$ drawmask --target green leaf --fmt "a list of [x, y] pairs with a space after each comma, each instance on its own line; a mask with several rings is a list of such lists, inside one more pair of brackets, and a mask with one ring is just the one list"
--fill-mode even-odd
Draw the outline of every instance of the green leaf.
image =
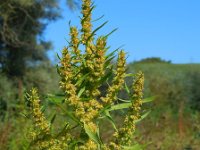
[[133, 104], [130, 102], [128, 103], [117, 104], [112, 106], [110, 106], [112, 107], [107, 110], [109, 111], [119, 110], [123, 109], [128, 108]]
[[66, 115], [71, 119], [77, 123], [81, 124], [80, 123], [80, 122], [73, 114], [73, 113], [68, 112], [70, 111], [65, 111]]
[[135, 74], [131, 73], [129, 73], [124, 76], [126, 77], [135, 77]]
[[[119, 110], [127, 108], [129, 108], [132, 104], [133, 103], [129, 100], [123, 100], [127, 102], [127, 103], [118, 104], [111, 106], [108, 110], [108, 111]], [[152, 98], [147, 98], [143, 100], [143, 103], [146, 103], [152, 101]]]
[[64, 96], [57, 96], [49, 94], [47, 98], [47, 100], [55, 104], [62, 103], [64, 99]]
[[109, 121], [115, 130], [118, 131], [118, 130], [112, 117], [109, 112], [110, 111], [105, 110], [107, 111], [104, 111], [105, 118]]
[[91, 37], [92, 38], [96, 32], [108, 23], [108, 21], [105, 22], [94, 30], [88, 38], [87, 41], [89, 41]]
[[101, 142], [101, 141], [98, 136], [97, 133], [92, 132], [89, 126], [85, 123], [84, 124], [84, 129], [87, 135], [95, 142], [99, 145], [103, 144]]
[[61, 60], [61, 59], [58, 53], [56, 53], [58, 59]]
[[47, 107], [47, 105], [42, 105], [40, 111], [41, 109], [42, 114], [43, 113], [46, 111]]
[[82, 140], [75, 140], [71, 142], [70, 142], [69, 146], [69, 150], [77, 150], [79, 149], [75, 146], [79, 145], [79, 143], [83, 144], [86, 143]]
[[61, 131], [59, 131], [59, 132], [56, 136], [57, 138], [62, 135], [66, 133], [67, 131], [67, 129], [68, 131], [70, 126], [69, 123], [65, 123], [65, 124]]
[[110, 105], [106, 105], [98, 112], [101, 114], [102, 114], [110, 108]]
[[51, 118], [50, 120], [50, 124], [54, 124], [52, 123], [54, 122], [56, 117], [56, 113], [54, 113]]
[[130, 100], [126, 100], [119, 98], [117, 99], [119, 100], [126, 103], [130, 103], [132, 101]]
[[103, 76], [99, 82], [100, 83], [105, 83], [103, 82], [107, 81], [107, 79], [108, 79], [112, 76], [113, 72], [111, 71], [109, 71], [104, 77]]
[[60, 68], [58, 64], [56, 66], [56, 70], [59, 75], [61, 74]]
[[140, 119], [136, 120], [135, 123], [138, 123], [139, 122], [148, 116], [151, 111], [150, 110], [148, 111], [142, 115]]
[[92, 21], [93, 22], [95, 22], [103, 18], [105, 16], [103, 15], [98, 18]]
[[117, 49], [113, 51], [107, 55], [106, 56], [106, 60], [110, 58], [110, 57], [114, 57], [112, 56], [121, 48], [117, 48]]
[[118, 28], [116, 28], [114, 29], [104, 37], [107, 38], [109, 37], [107, 36], [109, 36], [114, 33], [114, 32], [118, 30]]
[[114, 56], [113, 56], [109, 58], [105, 61], [104, 67], [107, 68], [110, 64], [110, 62], [116, 57]]
[[71, 119], [75, 122], [79, 124], [80, 124], [80, 122], [73, 114], [73, 113], [68, 110], [67, 111], [65, 107], [62, 106], [64, 105], [58, 104], [56, 105], [61, 108], [64, 113]]
[[81, 89], [78, 93], [78, 94], [79, 99], [85, 90], [85, 86], [82, 88]]
[[99, 124], [98, 120], [96, 123], [97, 127], [97, 133], [96, 133], [98, 137], [98, 139], [99, 139], [101, 144], [99, 145], [98, 146], [98, 150], [101, 150], [101, 146], [103, 143], [103, 142], [100, 136]]
[[130, 94], [130, 91], [125, 81], [125, 89], [128, 94]]
[[111, 47], [112, 46], [108, 46], [105, 48], [105, 52], [107, 52]]
[[92, 6], [90, 10], [91, 11], [89, 11], [87, 16], [84, 16], [86, 17], [81, 20], [81, 24], [86, 20], [91, 13], [92, 11], [95, 7], [96, 6]]
[[155, 100], [155, 99], [154, 95], [153, 97], [146, 98], [142, 100], [142, 103], [147, 103], [151, 102]]
[[29, 119], [28, 115], [24, 113], [18, 113], [25, 118]]
[[82, 83], [86, 78], [86, 77], [90, 74], [88, 73], [83, 76], [76, 82], [75, 86], [79, 85], [83, 84]]
[[128, 146], [122, 146], [123, 148], [123, 150], [143, 150], [142, 146], [138, 144], [134, 144], [136, 145]]
[[86, 97], [88, 98], [83, 97], [82, 96], [80, 100], [83, 101], [88, 101], [92, 99], [89, 97], [90, 98]]
[[[148, 97], [150, 98], [146, 98], [142, 100], [142, 104], [147, 103], [154, 101], [155, 97]], [[130, 103], [132, 100], [129, 99], [127, 100], [119, 98], [118, 97], [119, 100], [125, 102], [126, 103]]]

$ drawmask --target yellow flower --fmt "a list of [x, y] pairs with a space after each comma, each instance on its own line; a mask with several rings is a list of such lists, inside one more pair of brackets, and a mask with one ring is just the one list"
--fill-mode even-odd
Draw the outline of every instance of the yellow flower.
[[81, 52], [78, 47], [79, 45], [78, 31], [76, 27], [71, 27], [70, 29], [71, 43], [70, 47], [72, 48], [72, 51], [74, 55], [73, 60], [72, 58], [73, 63], [80, 63], [81, 61]]
[[101, 97], [101, 100], [106, 104], [110, 104], [116, 100], [117, 98], [117, 94], [122, 87], [124, 83], [124, 79], [125, 75], [126, 67], [125, 55], [124, 51], [120, 51], [118, 58], [117, 66], [117, 70], [115, 72], [115, 76], [112, 82], [112, 84], [108, 89], [108, 94], [107, 92], [106, 97]]
[[91, 19], [91, 0], [83, 0], [82, 7], [82, 12], [83, 18], [81, 22], [82, 26], [82, 30], [81, 31], [83, 32], [82, 37], [82, 43], [85, 44], [86, 44], [86, 40], [89, 44], [90, 42], [92, 39], [92, 37], [90, 41], [88, 41], [88, 39], [91, 35], [92, 28]]
[[32, 112], [34, 120], [34, 124], [36, 128], [40, 130], [40, 131], [46, 133], [44, 134], [48, 134], [50, 130], [49, 124], [43, 114], [41, 110], [40, 106], [39, 102], [40, 103], [39, 97], [36, 89], [34, 87], [31, 91], [31, 95], [29, 97], [30, 103], [31, 101], [32, 108]]
[[85, 144], [79, 147], [80, 150], [97, 150], [98, 148], [96, 143], [91, 140], [88, 140]]
[[122, 145], [130, 145], [131, 143], [131, 139], [133, 134], [135, 130], [135, 123], [140, 117], [140, 113], [142, 102], [143, 93], [144, 83], [144, 76], [142, 72], [140, 72], [136, 74], [136, 78], [134, 82], [133, 83], [133, 88], [134, 92], [132, 98], [132, 106], [131, 106], [127, 116], [125, 118], [123, 127], [119, 129], [119, 132], [117, 132], [113, 135], [117, 135], [116, 138], [115, 144]]

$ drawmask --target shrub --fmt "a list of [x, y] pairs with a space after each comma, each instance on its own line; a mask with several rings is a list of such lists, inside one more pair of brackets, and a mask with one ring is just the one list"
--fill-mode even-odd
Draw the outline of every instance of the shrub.
[[[60, 64], [58, 67], [58, 72], [61, 77], [60, 86], [64, 93], [64, 97], [51, 97], [53, 103], [54, 103], [58, 106], [57, 111], [67, 115], [67, 123], [59, 124], [59, 128], [53, 124], [57, 115], [53, 115], [52, 119], [48, 122], [40, 106], [40, 102], [37, 89], [32, 89], [30, 94], [27, 95], [28, 99], [31, 104], [31, 114], [33, 121], [33, 127], [30, 136], [31, 141], [27, 148], [32, 149], [39, 149], [58, 150], [69, 149], [92, 150], [103, 149], [107, 150], [134, 149], [139, 147], [133, 139], [133, 134], [135, 130], [135, 124], [141, 119], [148, 114], [148, 112], [141, 116], [141, 106], [142, 104], [144, 76], [142, 72], [140, 72], [134, 75], [126, 73], [126, 67], [125, 54], [123, 50], [119, 51], [116, 66], [111, 63], [117, 50], [107, 55], [108, 48], [106, 42], [109, 34], [105, 36], [95, 37], [96, 32], [105, 25], [105, 23], [96, 29], [92, 31], [91, 14], [94, 7], [89, 0], [83, 0], [82, 9], [82, 16], [81, 23], [82, 27], [81, 32], [75, 27], [70, 27], [70, 34], [71, 38], [68, 47], [65, 47], [62, 52], [62, 58], [60, 58]], [[110, 135], [112, 139], [106, 143], [101, 138], [101, 132], [99, 128], [99, 123], [105, 119], [111, 123], [114, 129], [114, 133]], [[122, 125], [118, 127], [115, 123], [111, 115], [111, 112], [120, 110], [128, 108]], [[124, 88], [128, 94], [128, 100], [119, 99], [118, 94]], [[131, 88], [128, 88], [125, 83], [125, 77], [135, 77]], [[102, 95], [100, 89], [108, 80], [112, 80], [111, 83], [106, 90], [106, 94]], [[81, 47], [85, 49], [85, 53], [79, 49]]]

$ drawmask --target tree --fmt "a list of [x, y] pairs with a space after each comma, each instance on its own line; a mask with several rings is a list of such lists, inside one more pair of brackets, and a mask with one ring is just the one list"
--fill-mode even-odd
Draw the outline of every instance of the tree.
[[[60, 13], [59, 4], [57, 0], [2, 0], [0, 3], [0, 69], [8, 75], [12, 77], [23, 77], [26, 70], [27, 64], [33, 64], [39, 61], [47, 60], [46, 51], [50, 49], [51, 43], [42, 39], [41, 36], [46, 26], [50, 21], [54, 21], [60, 17]], [[74, 0], [67, 0], [70, 7], [74, 7]]]
[[[28, 66], [33, 66], [48, 59], [46, 53], [50, 48], [52, 44], [48, 41], [44, 41], [42, 38], [42, 34], [45, 28], [50, 21], [54, 21], [60, 17], [61, 17], [59, 5], [59, 0], [1, 0], [0, 3], [0, 71], [5, 73], [7, 77], [11, 77], [15, 84], [18, 88], [18, 99], [23, 101], [23, 78], [27, 70]], [[75, 0], [67, 0], [69, 8], [74, 8]]]

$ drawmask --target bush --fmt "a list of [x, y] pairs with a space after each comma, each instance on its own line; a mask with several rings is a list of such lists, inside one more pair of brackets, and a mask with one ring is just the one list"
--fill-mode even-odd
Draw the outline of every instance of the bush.
[[[125, 53], [122, 49], [118, 54], [116, 68], [111, 62], [114, 58], [115, 51], [109, 54], [106, 53], [108, 49], [107, 44], [107, 39], [108, 35], [95, 38], [96, 31], [105, 25], [105, 23], [93, 31], [92, 32], [91, 15], [93, 8], [93, 6], [90, 0], [83, 0], [82, 9], [82, 14], [83, 16], [81, 20], [82, 27], [81, 32], [75, 27], [70, 27], [70, 38], [69, 46], [64, 48], [62, 52], [62, 58], [60, 58], [60, 64], [58, 67], [58, 72], [61, 77], [60, 86], [64, 93], [63, 96], [51, 96], [50, 99], [55, 105], [56, 112], [51, 118], [49, 122], [46, 118], [40, 106], [40, 102], [38, 92], [35, 88], [31, 90], [30, 94], [26, 94], [31, 105], [29, 114], [28, 114], [33, 121], [33, 126], [30, 132], [30, 143], [27, 148], [30, 149], [56, 149], [61, 150], [65, 149], [96, 150], [116, 150], [141, 148], [137, 142], [133, 141], [133, 137], [135, 129], [135, 124], [145, 117], [149, 112], [142, 112], [141, 107], [143, 100], [143, 92], [144, 76], [142, 72], [135, 74], [126, 74], [126, 68]], [[114, 132], [110, 134], [111, 139], [107, 142], [101, 139], [102, 133], [99, 125], [104, 119], [111, 123]], [[124, 110], [122, 109], [127, 109], [126, 113], [123, 117], [122, 125], [118, 127], [115, 123], [111, 113], [114, 111]], [[118, 93], [123, 89], [128, 93], [128, 100], [123, 100], [118, 97]], [[135, 77], [131, 88], [128, 88], [125, 83], [125, 78], [128, 77]], [[106, 94], [102, 95], [100, 89], [106, 82], [111, 80], [111, 84], [106, 88]], [[60, 116], [59, 126], [54, 126], [54, 120], [56, 125], [58, 120], [55, 116]], [[79, 49], [80, 47], [85, 48], [85, 53]], [[141, 113], [145, 113], [142, 116]]]

